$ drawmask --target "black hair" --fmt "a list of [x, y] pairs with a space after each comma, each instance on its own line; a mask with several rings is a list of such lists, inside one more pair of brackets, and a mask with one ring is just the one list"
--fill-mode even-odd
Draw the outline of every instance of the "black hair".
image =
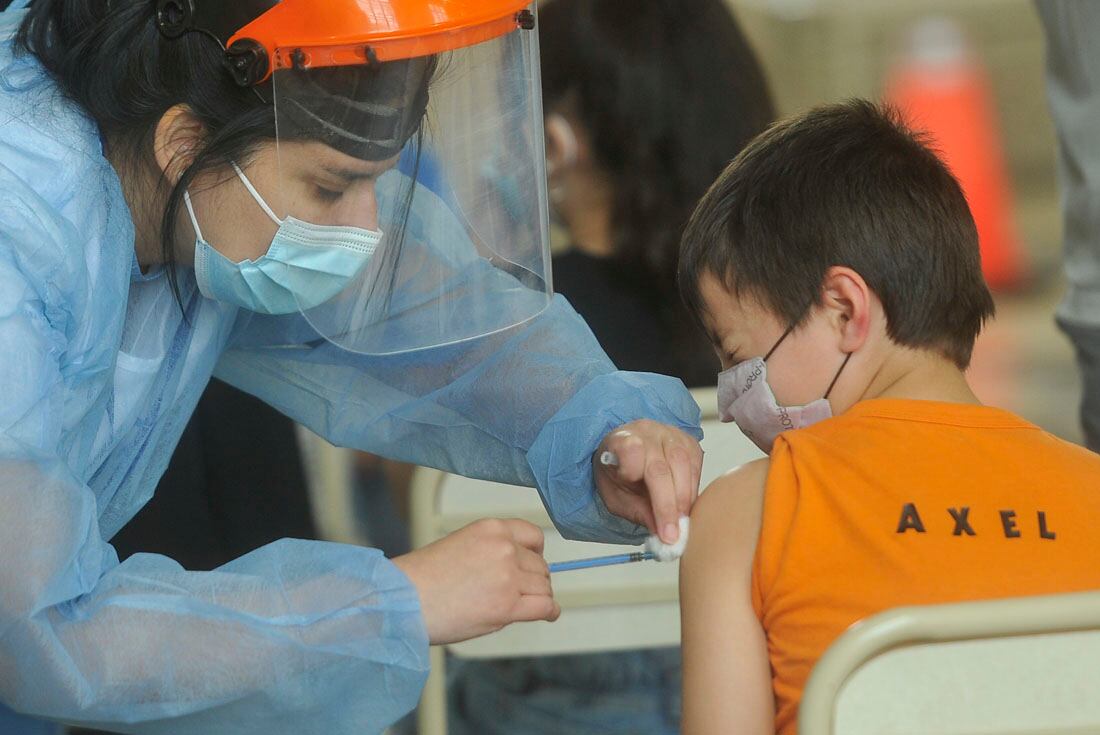
[[752, 141], [718, 178], [699, 205], [684, 233], [678, 281], [687, 306], [700, 318], [706, 311], [698, 281], [706, 272], [718, 277], [732, 293], [750, 295], [788, 324], [799, 325], [820, 298], [824, 275], [831, 266], [847, 266], [859, 273], [883, 303], [889, 336], [897, 344], [940, 352], [963, 370], [969, 363], [973, 345], [985, 321], [994, 314], [994, 303], [982, 276], [976, 228], [961, 186], [930, 146], [928, 137], [907, 128], [896, 110], [860, 99], [816, 108], [776, 124]]
[[[642, 276], [663, 300], [669, 320], [681, 323], [686, 315], [675, 291], [677, 257], [681, 233], [694, 207], [712, 181], [749, 140], [774, 119], [774, 111], [762, 68], [725, 0], [553, 0], [540, 10], [540, 37], [544, 107], [548, 112], [568, 101], [591, 138], [595, 162], [610, 181], [612, 190], [611, 223], [614, 256], [627, 270]], [[694, 330], [676, 330], [691, 337], [712, 360], [709, 347]]]
[[[136, 169], [152, 161], [156, 126], [164, 114], [175, 105], [186, 105], [205, 128], [204, 142], [168, 192], [160, 227], [162, 256], [173, 293], [182, 306], [176, 275], [175, 240], [176, 226], [185, 193], [200, 173], [247, 161], [261, 143], [276, 139], [275, 114], [270, 95], [237, 84], [226, 65], [224, 41], [210, 32], [192, 31], [171, 39], [162, 34], [157, 23], [157, 3], [153, 0], [33, 0], [17, 35], [16, 46], [36, 56], [64, 93], [94, 120], [111, 154]], [[416, 177], [422, 133], [418, 119], [410, 131], [417, 141], [411, 179]], [[370, 83], [371, 68], [363, 66], [337, 73], [361, 75], [357, 81]], [[424, 99], [436, 65], [433, 60], [423, 81]], [[270, 0], [255, 0], [255, 16], [272, 6]], [[402, 209], [404, 218], [408, 216], [413, 188], [409, 187]], [[401, 237], [388, 257], [395, 260]]]
[[169, 192], [161, 224], [162, 255], [174, 294], [180, 299], [175, 273], [174, 238], [184, 192], [201, 172], [247, 159], [261, 141], [275, 138], [274, 110], [250, 89], [238, 86], [225, 69], [223, 51], [215, 39], [203, 33], [189, 33], [172, 40], [161, 35], [156, 22], [156, 4], [151, 0], [33, 0], [16, 38], [17, 45], [34, 54], [68, 97], [86, 111], [96, 123], [107, 146], [121, 158], [138, 166], [150, 160], [157, 125], [164, 113], [177, 104], [186, 104], [208, 132], [203, 145]]

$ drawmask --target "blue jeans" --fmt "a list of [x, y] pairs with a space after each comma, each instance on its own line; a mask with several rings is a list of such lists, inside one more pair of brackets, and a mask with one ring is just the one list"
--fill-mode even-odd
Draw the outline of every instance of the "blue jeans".
[[458, 735], [675, 735], [680, 732], [681, 698], [680, 649], [672, 648], [606, 653], [488, 661], [451, 659], [449, 665], [449, 732]]

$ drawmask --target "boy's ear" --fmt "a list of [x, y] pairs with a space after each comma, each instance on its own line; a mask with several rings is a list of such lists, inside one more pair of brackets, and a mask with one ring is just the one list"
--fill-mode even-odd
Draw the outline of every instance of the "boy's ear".
[[830, 319], [840, 340], [840, 349], [846, 353], [855, 352], [865, 344], [871, 331], [873, 293], [864, 280], [856, 271], [844, 266], [832, 266], [826, 272], [822, 287], [822, 307]]
[[169, 183], [175, 184], [193, 161], [201, 145], [206, 132], [205, 127], [188, 106], [180, 104], [168, 109], [157, 123], [153, 144], [156, 163]]

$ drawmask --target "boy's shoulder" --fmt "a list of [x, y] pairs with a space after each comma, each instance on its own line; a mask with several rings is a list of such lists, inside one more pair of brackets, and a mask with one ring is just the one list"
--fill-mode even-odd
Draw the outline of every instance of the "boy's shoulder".
[[718, 510], [727, 510], [750, 503], [753, 496], [762, 494], [771, 464], [769, 457], [763, 457], [731, 469], [711, 482], [700, 496], [695, 507], [703, 505], [705, 510], [713, 507]]
[[691, 534], [685, 557], [686, 564], [698, 559], [705, 563], [719, 563], [724, 566], [749, 570], [755, 550], [762, 516], [764, 493], [770, 465], [769, 458], [761, 458], [731, 470], [710, 483], [694, 505], [691, 516]]

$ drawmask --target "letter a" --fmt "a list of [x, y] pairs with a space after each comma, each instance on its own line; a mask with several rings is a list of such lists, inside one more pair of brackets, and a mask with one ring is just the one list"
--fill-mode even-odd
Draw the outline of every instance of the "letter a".
[[901, 534], [912, 528], [920, 533], [925, 533], [925, 529], [914, 503], [908, 503], [903, 506], [897, 529], [897, 533]]

